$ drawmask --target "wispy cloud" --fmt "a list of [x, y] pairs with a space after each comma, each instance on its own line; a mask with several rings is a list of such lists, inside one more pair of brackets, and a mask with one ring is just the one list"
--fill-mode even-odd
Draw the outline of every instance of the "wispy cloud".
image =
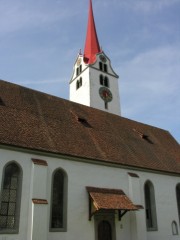
[[110, 0], [112, 1], [107, 0], [103, 1], [99, 0], [99, 4], [103, 4], [106, 7], [108, 7], [113, 4], [117, 6], [118, 5], [122, 7], [120, 8], [126, 8], [126, 9], [135, 11], [145, 13], [150, 13], [160, 11], [165, 8], [167, 8], [176, 4], [180, 4], [180, 1], [178, 0], [120, 0], [122, 1], [116, 0]]
[[[122, 114], [127, 117], [136, 119], [151, 124], [162, 127], [166, 128], [170, 122], [172, 124], [168, 128], [172, 127], [179, 126], [180, 118], [180, 113], [179, 109], [180, 103], [179, 91], [180, 61], [180, 49], [177, 45], [176, 47], [167, 46], [148, 51], [144, 53], [141, 53], [135, 57], [131, 60], [124, 63], [119, 70], [121, 78], [120, 86], [121, 91], [122, 105]], [[173, 117], [176, 112], [176, 118]]]
[[123, 64], [119, 70], [121, 74], [121, 92], [123, 104], [124, 108], [123, 109], [125, 115], [132, 116], [138, 115], [140, 113], [147, 113], [150, 109], [152, 114], [152, 112], [157, 113], [158, 107], [165, 110], [173, 109], [173, 102], [177, 103], [178, 100], [180, 106], [179, 91], [179, 85], [180, 67], [179, 69], [180, 61], [180, 50], [179, 46], [175, 47], [168, 46], [160, 48], [151, 50], [145, 53], [142, 53], [136, 56], [134, 59]]
[[54, 2], [54, 4], [51, 4], [49, 8], [47, 7], [49, 6], [43, 7], [44, 4], [42, 0], [41, 2], [40, 0], [41, 4], [37, 4], [36, 2], [27, 4], [28, 3], [24, 1], [14, 0], [2, 0], [0, 4], [0, 33], [14, 32], [15, 31], [26, 28], [40, 26], [41, 24], [41, 28], [44, 24], [47, 28], [47, 24], [57, 22], [60, 20], [71, 17], [77, 14], [76, 11], [71, 11], [71, 9], [66, 7], [62, 8], [61, 5], [57, 4], [59, 2]]
[[134, 9], [136, 11], [140, 11], [146, 13], [150, 13], [162, 10], [163, 8], [167, 8], [180, 2], [179, 0], [147, 0], [140, 0], [132, 1], [130, 0], [126, 2], [128, 5], [128, 7]]

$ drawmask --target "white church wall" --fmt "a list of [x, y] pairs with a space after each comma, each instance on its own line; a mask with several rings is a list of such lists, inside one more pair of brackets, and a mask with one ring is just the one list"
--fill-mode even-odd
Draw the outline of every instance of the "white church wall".
[[[145, 210], [143, 209], [133, 213], [128, 213], [124, 215], [121, 221], [118, 220], [117, 213], [115, 217], [116, 233], [116, 240], [144, 240], [144, 232], [149, 240], [162, 240], [177, 239], [172, 234], [171, 224], [174, 219], [178, 224], [178, 218], [176, 198], [175, 187], [180, 181], [180, 177], [170, 176], [166, 175], [120, 168], [74, 161], [67, 159], [56, 158], [0, 149], [0, 181], [2, 181], [2, 170], [5, 164], [9, 161], [15, 160], [22, 167], [23, 173], [23, 178], [21, 204], [19, 234], [0, 234], [0, 240], [23, 240], [30, 239], [34, 240], [38, 239], [41, 240], [41, 233], [40, 229], [47, 229], [46, 235], [43, 239], [52, 240], [69, 240], [80, 239], [95, 240], [94, 223], [94, 216], [90, 222], [88, 219], [88, 196], [85, 186], [91, 186], [103, 188], [113, 188], [122, 189], [129, 198], [137, 204], [141, 204], [145, 207], [144, 198], [144, 184], [148, 179], [154, 184], [158, 227], [158, 231], [151, 232], [146, 230], [145, 219]], [[51, 182], [53, 171], [58, 168], [64, 169], [68, 177], [68, 190], [67, 232], [50, 232], [49, 229], [51, 193]], [[39, 182], [34, 182], [39, 192], [36, 189], [38, 198], [47, 198], [47, 208], [43, 205], [38, 207], [38, 210], [33, 213], [32, 202], [33, 194], [32, 179], [35, 175]], [[41, 159], [47, 162], [47, 175], [42, 173], [42, 168], [37, 167], [38, 174], [33, 174], [33, 165], [32, 158]], [[133, 172], [139, 176], [138, 180], [129, 179], [129, 172]], [[33, 238], [33, 234], [29, 234], [33, 231], [33, 225], [30, 224], [33, 218], [36, 229], [36, 237]], [[38, 216], [40, 220], [41, 228], [37, 228], [38, 220]], [[142, 227], [142, 235], [136, 230]], [[46, 189], [42, 184], [41, 180], [46, 184]], [[32, 239], [28, 237], [32, 235]], [[134, 235], [135, 231], [138, 234]]]
[[[89, 93], [90, 95], [89, 88], [90, 90], [89, 73], [89, 69], [85, 69], [87, 70], [82, 74], [82, 76], [78, 76], [75, 80], [71, 82], [70, 87], [70, 100], [74, 102], [82, 104], [88, 106], [90, 106], [90, 100]], [[77, 89], [76, 84], [79, 79], [80, 81], [80, 77], [82, 78], [82, 86]]]
[[173, 238], [177, 237], [172, 235], [172, 229], [171, 225], [173, 220], [174, 220], [178, 223], [179, 222], [178, 217], [177, 206], [176, 191], [175, 189], [177, 184], [180, 180], [180, 178], [178, 177], [158, 174], [146, 173], [141, 173], [142, 179], [142, 185], [146, 180], [150, 180], [153, 183], [155, 192], [156, 209], [157, 215], [157, 220], [158, 230], [156, 231], [147, 231], [147, 239], [150, 240], [157, 240], [157, 235], [159, 240], [160, 239], [175, 239]]

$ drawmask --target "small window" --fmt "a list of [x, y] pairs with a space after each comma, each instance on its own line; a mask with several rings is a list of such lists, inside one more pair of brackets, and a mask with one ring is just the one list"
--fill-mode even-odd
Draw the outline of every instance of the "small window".
[[79, 87], [83, 86], [82, 85], [82, 76], [79, 81]]
[[11, 233], [18, 232], [19, 222], [19, 218], [21, 194], [22, 174], [21, 170], [17, 164], [15, 163], [10, 163], [12, 164], [8, 164], [4, 170], [3, 176], [3, 182], [1, 192], [0, 213], [0, 231], [3, 232]]
[[149, 143], [153, 144], [153, 142], [148, 135], [145, 134], [141, 132], [136, 129], [133, 129], [133, 131], [137, 133], [141, 138]]
[[100, 75], [100, 85], [104, 85], [104, 79], [103, 75]]
[[101, 62], [99, 62], [99, 68], [102, 72], [103, 71], [107, 73], [108, 72], [108, 68], [107, 64], [105, 64]]
[[107, 76], [105, 76], [105, 77], [101, 74], [99, 78], [100, 78], [100, 85], [107, 87], [109, 87], [109, 80]]
[[76, 90], [80, 88], [82, 85], [82, 76], [80, 79], [76, 81]]
[[109, 81], [107, 76], [105, 76], [104, 81], [104, 86], [109, 87]]
[[0, 105], [5, 106], [4, 102], [0, 96]]
[[102, 72], [103, 69], [103, 65], [102, 62], [99, 62], [99, 68]]
[[78, 122], [79, 122], [84, 126], [90, 128], [91, 128], [91, 126], [85, 118], [78, 117]]
[[79, 71], [81, 74], [82, 70], [82, 65], [80, 65], [79, 67]]
[[173, 220], [172, 225], [172, 235], [178, 235], [178, 226], [175, 220], [174, 222]]
[[79, 68], [76, 68], [76, 76], [80, 75], [79, 74]]
[[179, 219], [179, 224], [180, 222], [180, 182], [176, 187], [176, 195], [177, 203], [177, 207]]
[[146, 215], [146, 222], [147, 230], [149, 231], [153, 231], [157, 230], [157, 222], [156, 209], [155, 198], [155, 194], [153, 184], [149, 181], [147, 181], [144, 186], [145, 203]]
[[51, 231], [66, 231], [66, 227], [67, 215], [66, 217], [67, 211], [67, 177], [64, 171], [60, 169], [59, 169], [57, 170], [56, 170], [53, 176], [52, 183], [52, 190], [51, 209], [51, 218], [50, 225]]
[[79, 80], [77, 80], [76, 85], [76, 90], [79, 89]]
[[76, 76], [78, 76], [82, 71], [82, 65], [80, 65], [80, 66], [76, 68]]
[[104, 64], [104, 72], [108, 73], [106, 72], [108, 72], [107, 64]]

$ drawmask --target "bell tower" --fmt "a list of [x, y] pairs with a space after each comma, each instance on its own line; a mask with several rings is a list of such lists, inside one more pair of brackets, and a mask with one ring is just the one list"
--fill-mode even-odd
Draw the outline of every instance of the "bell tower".
[[70, 100], [85, 105], [105, 111], [115, 114], [120, 115], [120, 102], [118, 82], [118, 75], [114, 71], [111, 65], [111, 61], [100, 48], [98, 39], [96, 29], [93, 12], [92, 4], [92, 0], [89, 0], [89, 10], [87, 30], [85, 45], [83, 54], [80, 52], [78, 55], [74, 65], [73, 73], [72, 77], [70, 81]]

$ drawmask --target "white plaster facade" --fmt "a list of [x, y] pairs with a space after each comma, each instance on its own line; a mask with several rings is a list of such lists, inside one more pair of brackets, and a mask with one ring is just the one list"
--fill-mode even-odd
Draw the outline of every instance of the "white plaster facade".
[[[73, 73], [72, 77], [70, 81], [70, 100], [81, 104], [95, 108], [115, 114], [119, 115], [121, 114], [120, 107], [120, 101], [118, 81], [118, 76], [114, 71], [111, 66], [111, 63], [109, 58], [108, 58], [103, 52], [96, 55], [96, 62], [93, 64], [85, 64], [83, 59], [83, 55], [78, 55], [78, 56], [74, 65]], [[101, 97], [100, 96], [99, 91], [100, 87], [102, 87], [100, 84], [100, 77], [101, 73], [104, 76], [108, 77], [109, 83], [109, 87], [107, 88], [111, 91], [112, 95], [112, 101], [108, 102], [108, 109], [105, 108], [105, 104]], [[99, 68], [99, 62], [101, 62], [100, 56], [104, 56], [106, 60], [105, 64], [107, 65], [107, 72], [101, 71]], [[80, 78], [82, 79], [82, 86], [77, 89], [76, 85]], [[77, 70], [80, 66], [81, 64], [81, 72], [80, 70], [78, 75]]]
[[[179, 239], [179, 235], [172, 235], [172, 221], [177, 221], [179, 230], [179, 223], [177, 207], [176, 191], [175, 190], [178, 183], [180, 183], [180, 177], [156, 172], [141, 171], [133, 169], [126, 169], [113, 165], [106, 165], [89, 162], [86, 160], [70, 159], [59, 156], [51, 155], [40, 155], [40, 153], [22, 152], [17, 149], [12, 150], [0, 148], [0, 183], [2, 186], [2, 177], [4, 166], [9, 162], [14, 161], [19, 164], [22, 169], [23, 174], [22, 181], [22, 188], [20, 214], [19, 233], [15, 234], [0, 234], [0, 240], [72, 240], [76, 239], [81, 240], [95, 240], [95, 225], [93, 216], [91, 221], [88, 220], [88, 195], [86, 190], [86, 186], [90, 186], [122, 189], [129, 198], [136, 204], [144, 206], [144, 184], [148, 179], [153, 183], [155, 191], [155, 198], [156, 206], [158, 231], [146, 231], [145, 209], [143, 209], [125, 214], [120, 222], [118, 219], [117, 214], [115, 214], [115, 240], [175, 240]], [[53, 172], [58, 168], [63, 169], [67, 174], [68, 179], [67, 194], [67, 231], [63, 232], [50, 232], [49, 230], [52, 178]], [[41, 159], [47, 162], [47, 166], [36, 165], [32, 162], [32, 158]], [[49, 204], [33, 204], [32, 198], [46, 199]], [[138, 174], [139, 178], [132, 177], [128, 174], [129, 172]]]

